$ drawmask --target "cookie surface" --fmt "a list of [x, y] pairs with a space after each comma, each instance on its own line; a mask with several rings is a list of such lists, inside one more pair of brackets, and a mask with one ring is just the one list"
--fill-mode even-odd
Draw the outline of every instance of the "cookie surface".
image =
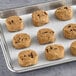
[[76, 41], [72, 42], [71, 47], [70, 45], [71, 54], [74, 56], [76, 56]]
[[55, 60], [60, 59], [64, 57], [64, 47], [60, 45], [56, 44], [52, 44], [54, 45], [48, 45], [45, 49], [45, 55], [46, 59], [50, 61], [51, 60]]
[[49, 22], [49, 18], [47, 12], [43, 10], [38, 10], [32, 13], [32, 19], [34, 26], [41, 26], [48, 23]]
[[5, 22], [6, 26], [9, 32], [10, 31], [11, 32], [18, 31], [22, 30], [24, 26], [22, 19], [18, 16], [11, 16], [7, 18]]
[[18, 56], [18, 61], [20, 66], [25, 67], [37, 64], [38, 60], [38, 56], [36, 52], [32, 50], [26, 50], [21, 52], [20, 52]]
[[57, 8], [57, 10], [55, 12], [56, 19], [57, 18], [60, 20], [64, 20], [62, 21], [66, 20], [70, 20], [73, 16], [73, 11], [71, 7], [69, 6], [64, 6]]
[[44, 29], [40, 29], [37, 34], [37, 38], [40, 44], [44, 44], [51, 43], [55, 41], [55, 34], [53, 30], [48, 28], [42, 28]]
[[20, 34], [16, 34], [13, 38], [13, 46], [18, 49], [29, 47], [31, 43], [31, 39], [29, 35], [25, 33], [18, 33]]
[[76, 24], [72, 24], [74, 23], [70, 24], [69, 24], [64, 27], [63, 30], [64, 37], [70, 39], [75, 39], [76, 37]]

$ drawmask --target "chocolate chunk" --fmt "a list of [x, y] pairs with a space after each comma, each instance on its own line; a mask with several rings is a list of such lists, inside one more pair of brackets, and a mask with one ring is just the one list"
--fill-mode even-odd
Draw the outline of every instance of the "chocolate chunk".
[[31, 58], [33, 58], [33, 55], [31, 51]]
[[68, 9], [68, 7], [64, 7], [64, 9]]
[[15, 23], [13, 22], [15, 21], [11, 20], [12, 23]]
[[23, 20], [21, 18], [18, 20]]
[[48, 54], [48, 49], [46, 49], [46, 50]]
[[48, 15], [46, 14], [48, 13], [44, 12], [45, 15]]
[[51, 46], [50, 49], [53, 49]]
[[26, 55], [23, 56], [26, 57]]
[[72, 27], [70, 26], [69, 24], [68, 28]]

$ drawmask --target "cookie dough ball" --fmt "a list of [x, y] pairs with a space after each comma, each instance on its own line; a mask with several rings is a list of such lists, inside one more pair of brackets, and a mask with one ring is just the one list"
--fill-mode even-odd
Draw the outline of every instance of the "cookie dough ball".
[[50, 60], [55, 60], [60, 59], [64, 57], [64, 47], [60, 45], [56, 44], [52, 44], [54, 45], [48, 45], [45, 49], [45, 56], [47, 60], [52, 61]]
[[13, 32], [22, 30], [24, 26], [22, 19], [18, 16], [11, 16], [7, 18], [5, 22], [6, 26], [8, 30], [8, 31]]
[[71, 47], [70, 45], [71, 54], [74, 56], [76, 56], [76, 41], [72, 42]]
[[44, 44], [51, 43], [55, 41], [55, 34], [53, 30], [48, 28], [42, 28], [44, 29], [40, 29], [37, 34], [37, 38], [40, 44]]
[[29, 35], [25, 33], [18, 33], [20, 34], [16, 34], [13, 38], [13, 46], [17, 49], [25, 48], [30, 46], [31, 42], [31, 39]]
[[76, 39], [76, 24], [70, 24], [66, 25], [63, 29], [63, 33], [65, 38], [72, 39]]
[[48, 23], [49, 22], [49, 18], [47, 12], [43, 10], [38, 10], [32, 13], [32, 19], [34, 26], [38, 26], [36, 27], [41, 26]]
[[57, 8], [57, 10], [55, 12], [56, 19], [57, 17], [59, 20], [63, 20], [63, 21], [72, 19], [73, 15], [73, 11], [71, 7], [69, 6], [64, 6]]
[[32, 50], [26, 50], [21, 52], [20, 52], [18, 56], [18, 61], [20, 66], [25, 67], [37, 64], [38, 60], [38, 56], [36, 52]]

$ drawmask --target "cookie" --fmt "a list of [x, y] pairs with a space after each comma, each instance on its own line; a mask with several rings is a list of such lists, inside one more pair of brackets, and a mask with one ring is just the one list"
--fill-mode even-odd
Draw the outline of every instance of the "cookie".
[[38, 60], [38, 56], [36, 52], [32, 50], [27, 50], [20, 52], [18, 55], [18, 61], [20, 66], [25, 67], [37, 64]]
[[72, 39], [76, 39], [76, 24], [71, 23], [71, 24], [66, 25], [63, 29], [63, 33], [65, 38]]
[[58, 44], [54, 44], [52, 45], [48, 45], [45, 49], [45, 58], [50, 61], [53, 60], [55, 60], [60, 59], [64, 57], [64, 47]]
[[76, 41], [73, 41], [70, 47], [71, 54], [74, 56], [76, 56]]
[[18, 16], [11, 16], [7, 18], [5, 22], [6, 26], [8, 30], [8, 31], [13, 32], [22, 30], [24, 27], [24, 25], [22, 19]]
[[20, 34], [16, 34], [13, 38], [13, 46], [18, 49], [29, 47], [31, 43], [31, 39], [29, 35], [25, 33], [18, 33]]
[[71, 7], [69, 6], [63, 6], [58, 8], [57, 8], [55, 12], [55, 15], [57, 19], [65, 21], [65, 20], [69, 20], [72, 19], [73, 15], [73, 11]]
[[48, 23], [49, 22], [49, 18], [47, 12], [43, 10], [38, 10], [32, 13], [32, 19], [34, 26], [38, 26], [36, 27], [41, 26]]
[[42, 44], [53, 43], [55, 40], [55, 34], [53, 30], [48, 28], [42, 28], [44, 29], [40, 29], [37, 34], [37, 38], [39, 43]]

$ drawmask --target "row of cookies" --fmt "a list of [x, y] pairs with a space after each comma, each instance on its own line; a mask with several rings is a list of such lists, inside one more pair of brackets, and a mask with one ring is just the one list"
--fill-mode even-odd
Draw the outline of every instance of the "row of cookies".
[[[62, 45], [56, 44], [52, 44], [47, 46], [46, 46], [44, 54], [45, 54], [45, 56], [46, 60], [51, 61], [52, 61], [64, 58], [65, 54], [64, 47]], [[35, 51], [30, 49], [31, 50], [27, 50], [21, 51], [18, 55], [18, 62], [20, 66], [25, 67], [37, 64], [38, 62], [38, 55]], [[72, 42], [72, 43], [70, 47], [70, 51], [73, 56], [76, 56], [76, 41]]]
[[[14, 47], [17, 49], [25, 48], [30, 46], [31, 44], [31, 40], [32, 40], [29, 34], [25, 33], [21, 33], [17, 34], [14, 36], [12, 41], [14, 42], [12, 42]], [[39, 42], [39, 44], [43, 44], [52, 43], [55, 41], [55, 34], [53, 30], [48, 28], [42, 28], [44, 29], [40, 29], [37, 34], [37, 39]]]
[[[37, 38], [39, 43], [42, 44], [52, 43], [56, 40], [55, 33], [52, 29], [48, 28], [44, 28], [40, 29], [37, 33]], [[13, 46], [18, 49], [23, 48], [29, 47], [31, 44], [31, 39], [30, 35], [29, 35], [25, 33], [19, 33], [21, 34], [16, 34], [13, 38]], [[72, 39], [76, 39], [76, 24], [71, 23], [71, 24], [66, 25], [63, 29], [63, 34], [65, 38]]]
[[[18, 16], [11, 16], [7, 18], [5, 23], [8, 30], [9, 31], [11, 32], [16, 31], [22, 30], [24, 28], [24, 24], [22, 19]], [[41, 26], [48, 23], [49, 21], [49, 17], [47, 12], [43, 10], [36, 10], [38, 11], [34, 11], [32, 14], [32, 21], [35, 27], [36, 26], [38, 26], [36, 27]], [[62, 20], [68, 20], [72, 19], [73, 15], [73, 11], [71, 7], [69, 6], [64, 6], [57, 8], [55, 12], [55, 15], [57, 19]]]

